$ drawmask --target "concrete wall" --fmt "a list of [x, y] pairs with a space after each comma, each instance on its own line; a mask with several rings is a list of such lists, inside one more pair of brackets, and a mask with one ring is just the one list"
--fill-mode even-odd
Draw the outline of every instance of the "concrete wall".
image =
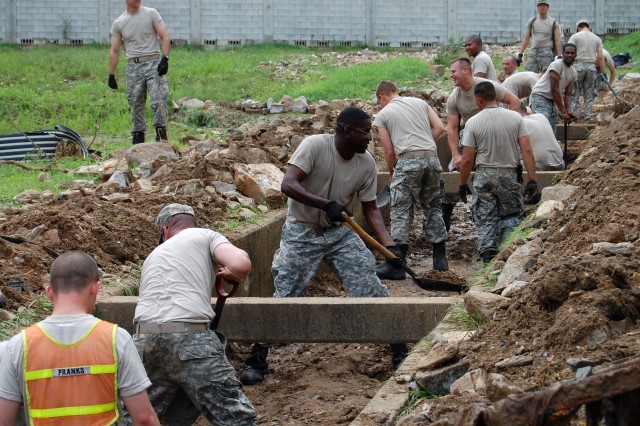
[[[145, 0], [142, 4], [158, 9], [168, 26], [172, 39], [177, 43], [203, 44], [207, 46], [222, 46], [269, 42], [282, 42], [312, 46], [358, 45], [422, 48], [436, 45], [474, 33], [480, 33], [487, 43], [511, 44], [520, 40], [527, 20], [535, 14], [535, 0], [492, 0], [481, 2], [474, 0], [356, 0], [349, 2], [334, 0], [308, 0], [304, 2], [289, 0]], [[108, 41], [111, 22], [125, 10], [124, 0], [104, 0], [79, 3], [69, 0], [0, 0], [0, 41], [27, 44], [63, 43], [82, 44]], [[569, 34], [573, 32], [575, 21], [583, 17], [589, 19], [595, 32], [599, 34], [612, 33], [623, 34], [640, 29], [640, 8], [637, 0], [567, 0], [552, 4], [550, 15], [557, 19]]]

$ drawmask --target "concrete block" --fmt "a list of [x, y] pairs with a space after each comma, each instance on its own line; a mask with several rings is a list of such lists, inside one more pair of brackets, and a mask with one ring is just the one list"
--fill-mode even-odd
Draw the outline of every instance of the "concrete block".
[[[329, 297], [273, 298], [238, 297], [227, 299], [218, 329], [231, 341], [248, 342], [269, 342], [366, 343], [416, 342], [424, 337], [441, 321], [449, 307], [460, 299], [456, 297], [392, 298], [341, 298]], [[98, 301], [95, 314], [100, 318], [117, 324], [133, 333], [133, 319], [137, 297], [129, 296], [115, 296]], [[215, 306], [214, 298], [211, 306]]]

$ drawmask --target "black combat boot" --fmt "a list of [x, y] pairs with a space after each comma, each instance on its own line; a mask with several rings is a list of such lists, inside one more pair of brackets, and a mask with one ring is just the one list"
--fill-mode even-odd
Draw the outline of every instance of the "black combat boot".
[[168, 140], [166, 128], [161, 126], [160, 127], [156, 127], [156, 141], [159, 142], [167, 142]]
[[434, 243], [432, 246], [433, 250], [433, 269], [437, 271], [448, 271], [448, 264], [446, 256], [446, 245], [444, 240], [438, 243]]
[[390, 346], [392, 353], [392, 358], [393, 368], [396, 370], [408, 355], [408, 349], [406, 343], [391, 343]]
[[445, 225], [446, 231], [449, 232], [451, 224], [451, 220], [455, 204], [444, 202], [442, 205], [442, 212], [443, 218]]
[[245, 385], [253, 385], [262, 382], [266, 373], [267, 373], [268, 367], [267, 358], [270, 345], [261, 343], [255, 343], [252, 348], [249, 358], [245, 361], [243, 371], [239, 378], [240, 382]]
[[[406, 278], [406, 274], [403, 268], [397, 269], [388, 261], [386, 260], [376, 267], [376, 274], [380, 279], [397, 280], [402, 280]], [[402, 259], [405, 260], [408, 249], [408, 244], [400, 244], [396, 246], [398, 247], [402, 253]]]
[[135, 144], [144, 143], [145, 141], [145, 132], [139, 131], [133, 131], [132, 134], [132, 143]]

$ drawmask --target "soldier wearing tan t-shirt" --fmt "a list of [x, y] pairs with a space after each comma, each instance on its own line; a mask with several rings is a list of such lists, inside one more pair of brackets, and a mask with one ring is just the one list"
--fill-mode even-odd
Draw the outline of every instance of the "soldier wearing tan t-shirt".
[[[575, 63], [573, 67], [577, 74], [571, 101], [571, 107], [572, 111], [578, 118], [583, 117], [588, 120], [593, 119], [595, 115], [592, 111], [592, 107], [595, 100], [595, 86], [598, 73], [606, 73], [604, 62], [603, 47], [601, 39], [596, 35], [590, 31], [590, 25], [586, 19], [579, 19], [576, 23], [577, 32], [570, 37], [569, 42], [576, 45], [576, 56]], [[584, 115], [581, 111], [579, 99], [581, 95], [584, 100]]]
[[468, 190], [467, 181], [475, 162], [476, 171], [473, 181], [472, 216], [478, 232], [477, 249], [483, 261], [488, 262], [497, 254], [498, 245], [519, 222], [522, 209], [521, 183], [516, 171], [519, 160], [518, 147], [522, 155], [529, 179], [524, 195], [530, 196], [538, 192], [536, 180], [535, 162], [529, 141], [528, 133], [523, 120], [519, 113], [501, 108], [497, 104], [495, 87], [488, 82], [482, 82], [473, 89], [478, 105], [483, 110], [467, 121], [462, 143], [464, 147], [463, 158], [461, 164], [459, 193], [461, 200], [465, 203]]
[[526, 71], [513, 74], [502, 83], [504, 88], [512, 92], [520, 99], [530, 96], [533, 88], [540, 78], [540, 74]]
[[482, 48], [482, 41], [479, 35], [471, 35], [467, 37], [465, 44], [465, 49], [468, 55], [474, 58], [472, 62], [472, 73], [474, 77], [486, 78], [487, 80], [498, 81], [495, 66], [491, 58]]
[[537, 0], [537, 7], [538, 17], [531, 18], [527, 23], [525, 33], [517, 58], [517, 65], [521, 64], [523, 55], [530, 42], [531, 46], [527, 60], [526, 71], [537, 72], [542, 72], [554, 59], [553, 47], [557, 53], [562, 51], [561, 34], [561, 27], [554, 18], [548, 16], [549, 6], [549, 0]]
[[498, 81], [502, 83], [509, 77], [518, 73], [516, 60], [513, 56], [509, 55], [503, 58], [502, 63], [503, 69], [498, 75]]
[[[447, 234], [442, 216], [440, 184], [442, 168], [438, 155], [435, 141], [444, 131], [444, 125], [435, 110], [424, 100], [413, 97], [403, 97], [398, 94], [395, 84], [389, 81], [383, 81], [377, 86], [376, 95], [382, 109], [376, 116], [373, 124], [378, 131], [391, 179], [391, 235], [405, 257], [408, 249], [410, 233], [414, 216], [415, 203], [419, 201], [424, 215], [423, 228], [425, 240], [433, 245], [433, 270], [448, 271], [445, 244]], [[396, 270], [386, 261], [376, 269], [377, 277], [389, 279], [405, 279], [404, 270]]]

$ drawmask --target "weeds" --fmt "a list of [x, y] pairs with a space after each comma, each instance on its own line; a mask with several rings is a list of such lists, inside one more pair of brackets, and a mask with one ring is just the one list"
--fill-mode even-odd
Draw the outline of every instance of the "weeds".
[[484, 324], [484, 319], [475, 315], [468, 313], [463, 303], [461, 302], [451, 306], [447, 311], [447, 315], [459, 330], [464, 331], [474, 331], [480, 329]]
[[0, 321], [0, 341], [6, 341], [26, 327], [32, 324], [42, 320], [51, 314], [54, 305], [49, 301], [45, 295], [37, 295], [33, 300], [30, 305], [17, 313], [15, 319], [4, 321]]
[[425, 389], [420, 388], [409, 392], [409, 396], [406, 405], [398, 416], [400, 418], [407, 415], [411, 413], [419, 401], [426, 399], [434, 399], [442, 395], [435, 394]]
[[434, 60], [435, 63], [441, 65], [449, 66], [453, 60], [457, 59], [461, 56], [463, 49], [460, 47], [464, 44], [464, 40], [461, 36], [458, 40], [453, 37], [450, 37], [447, 43], [438, 46], [436, 56]]

